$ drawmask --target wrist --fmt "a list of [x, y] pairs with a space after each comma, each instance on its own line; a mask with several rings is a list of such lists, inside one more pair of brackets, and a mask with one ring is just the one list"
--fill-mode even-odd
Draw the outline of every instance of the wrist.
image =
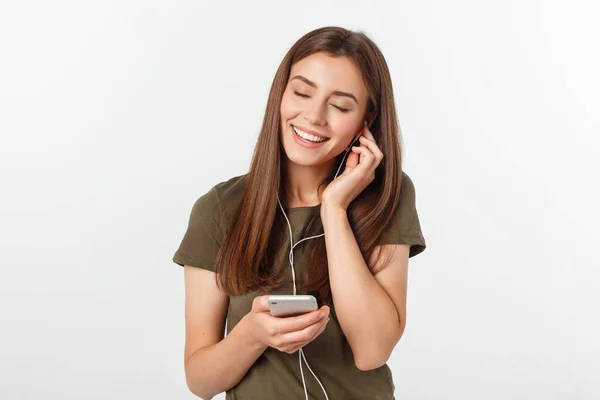
[[347, 207], [344, 206], [340, 204], [336, 204], [331, 202], [325, 201], [324, 200], [321, 204], [320, 212], [322, 217], [331, 215], [336, 216], [343, 215], [347, 215]]
[[240, 338], [244, 343], [248, 347], [255, 351], [263, 352], [269, 347], [263, 343], [255, 336], [253, 331], [251, 328], [251, 322], [249, 319], [250, 314], [246, 314], [238, 323], [236, 328], [240, 327]]

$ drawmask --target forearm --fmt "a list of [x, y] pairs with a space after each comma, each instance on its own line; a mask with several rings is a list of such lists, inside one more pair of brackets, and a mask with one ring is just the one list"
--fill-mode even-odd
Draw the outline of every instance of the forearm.
[[217, 394], [225, 391], [236, 385], [245, 375], [250, 368], [267, 347], [254, 341], [246, 332], [246, 319], [242, 319], [223, 340], [216, 344], [199, 350], [189, 359], [185, 366], [187, 385], [191, 392], [204, 399], [210, 399]]
[[322, 203], [321, 215], [325, 233], [330, 285], [336, 312], [340, 325], [353, 351], [356, 364], [360, 369], [372, 369], [386, 362], [400, 336], [401, 326], [396, 308], [388, 295], [376, 280], [366, 264], [348, 220], [346, 210], [328, 207]]

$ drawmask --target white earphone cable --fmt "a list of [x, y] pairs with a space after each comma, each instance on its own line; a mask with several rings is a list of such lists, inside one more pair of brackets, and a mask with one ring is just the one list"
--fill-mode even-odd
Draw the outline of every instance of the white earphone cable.
[[[318, 235], [305, 238], [293, 244], [292, 230], [290, 222], [282, 206], [278, 195], [277, 197], [278, 203], [288, 224], [290, 239], [290, 246], [289, 259], [292, 271], [293, 287], [293, 295], [297, 295], [295, 272], [293, 264], [293, 250], [295, 246], [303, 241], [324, 236], [325, 233]], [[313, 371], [307, 361], [302, 348], [299, 348], [299, 364], [306, 400], [309, 400], [307, 390], [306, 383], [303, 372], [302, 361], [303, 360], [311, 373], [319, 384], [325, 395], [326, 400], [330, 400], [325, 389], [322, 384]], [[359, 136], [356, 136], [346, 151], [343, 158], [333, 179], [337, 178], [337, 177], [346, 157], [352, 146]]]

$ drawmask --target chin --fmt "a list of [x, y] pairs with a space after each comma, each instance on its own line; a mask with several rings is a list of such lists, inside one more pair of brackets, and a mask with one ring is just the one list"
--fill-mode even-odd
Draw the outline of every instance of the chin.
[[315, 160], [311, 160], [304, 156], [300, 156], [296, 154], [291, 154], [291, 155], [287, 152], [286, 151], [286, 156], [289, 161], [294, 164], [308, 167], [311, 166], [316, 166], [321, 164]]

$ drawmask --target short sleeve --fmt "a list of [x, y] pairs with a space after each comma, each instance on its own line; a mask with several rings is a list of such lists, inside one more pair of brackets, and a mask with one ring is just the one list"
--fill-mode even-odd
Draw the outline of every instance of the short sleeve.
[[217, 255], [223, 238], [222, 229], [220, 225], [221, 217], [219, 199], [215, 188], [213, 188], [196, 200], [192, 208], [187, 228], [180, 245], [173, 257], [174, 262], [182, 266], [187, 265], [206, 269], [214, 272], [215, 270]]
[[409, 176], [404, 173], [401, 185], [401, 191], [399, 204], [396, 210], [378, 243], [379, 244], [411, 244], [410, 248], [409, 257], [412, 257], [424, 251], [426, 247], [426, 243], [421, 228], [416, 206], [415, 186]]

